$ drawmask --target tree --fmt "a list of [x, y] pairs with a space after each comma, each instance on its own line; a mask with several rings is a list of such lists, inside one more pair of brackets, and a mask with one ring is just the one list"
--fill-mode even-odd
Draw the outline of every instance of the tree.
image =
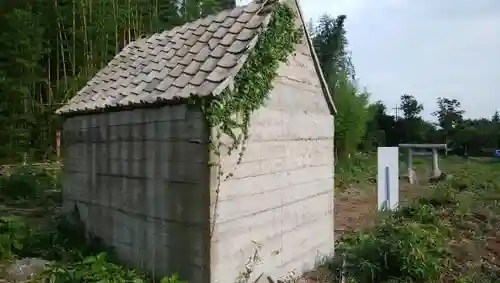
[[438, 120], [438, 124], [441, 129], [446, 133], [450, 133], [463, 119], [463, 115], [464, 111], [461, 108], [460, 102], [456, 99], [451, 99], [439, 97], [437, 101], [438, 106], [438, 110], [432, 113]]
[[332, 87], [337, 84], [337, 76], [347, 75], [351, 80], [355, 80], [355, 73], [350, 56], [347, 51], [348, 42], [346, 36], [346, 32], [344, 28], [344, 24], [346, 19], [346, 15], [341, 15], [336, 18], [333, 18], [327, 15], [323, 15], [320, 19], [314, 31], [313, 43], [322, 69], [326, 77], [330, 78], [330, 82]]
[[493, 131], [492, 135], [495, 142], [495, 145], [497, 149], [500, 148], [500, 115], [499, 111], [495, 111], [494, 115], [492, 116], [491, 123], [493, 124], [492, 127], [493, 128], [492, 131]]
[[[61, 128], [61, 120], [53, 115], [54, 111], [78, 91], [85, 83], [129, 42], [182, 24], [208, 14], [212, 14], [235, 5], [235, 1], [223, 0], [105, 0], [96, 1], [41, 0], [20, 0], [16, 1], [0, 1], [0, 137], [3, 143], [0, 147], [0, 160], [10, 162], [19, 157], [17, 153], [29, 152], [34, 149], [33, 156], [38, 159], [49, 156], [54, 152], [56, 131]], [[448, 142], [460, 152], [466, 148], [471, 153], [492, 154], [491, 149], [500, 146], [500, 112], [483, 119], [466, 119], [458, 101], [454, 99], [438, 98], [438, 110], [434, 114], [438, 121], [436, 126], [420, 117], [423, 107], [413, 95], [402, 95], [400, 105], [404, 118], [396, 120], [394, 116], [386, 114], [386, 106], [382, 102], [368, 103], [369, 93], [359, 88], [348, 47], [347, 33], [344, 27], [346, 19], [344, 15], [335, 18], [325, 15], [316, 23], [307, 25], [326, 80], [339, 112], [336, 118], [336, 145], [342, 158], [359, 149], [370, 150], [378, 146], [394, 146], [401, 142]]]
[[500, 125], [500, 115], [498, 110], [497, 110], [492, 117], [491, 122], [492, 120], [492, 123], [499, 125]]
[[386, 114], [387, 108], [382, 101], [377, 101], [368, 106], [369, 116], [368, 114], [369, 119], [366, 123], [366, 131], [362, 149], [367, 150], [371, 150], [379, 146], [392, 145], [394, 140], [393, 137], [395, 120], [393, 116]]
[[408, 120], [418, 118], [420, 114], [424, 109], [423, 105], [418, 102], [413, 95], [405, 94], [401, 96], [401, 98], [400, 107], [403, 112], [404, 119]]
[[61, 126], [61, 121], [53, 115], [54, 111], [78, 91], [86, 82], [127, 44], [141, 37], [148, 37], [153, 33], [169, 29], [204, 15], [215, 13], [223, 9], [234, 6], [235, 1], [205, 0], [102, 0], [97, 1], [41, 0], [19, 0], [15, 1], [0, 1], [0, 136], [3, 143], [0, 149], [0, 159], [10, 162], [17, 158], [13, 153], [23, 153], [35, 149], [34, 158], [44, 158], [54, 153], [55, 141], [55, 133]]
[[[453, 144], [453, 139], [458, 125], [463, 122], [463, 114], [464, 112], [461, 108], [460, 102], [456, 99], [450, 99], [442, 97], [437, 98], [438, 110], [432, 113], [438, 120], [438, 125], [442, 134], [442, 136], [446, 142], [451, 141]], [[451, 147], [457, 146], [458, 145], [452, 144]]]
[[348, 80], [347, 75], [341, 76], [339, 74], [337, 84], [335, 102], [339, 110], [335, 118], [335, 143], [338, 150], [338, 157], [341, 159], [348, 157], [350, 154], [355, 153], [364, 138], [366, 129], [366, 123], [369, 119], [370, 112], [368, 107], [369, 105], [368, 101], [369, 95], [366, 91], [362, 92], [358, 92], [358, 89]]
[[406, 94], [401, 96], [400, 107], [403, 113], [403, 119], [400, 119], [396, 122], [395, 129], [399, 138], [399, 143], [417, 143], [425, 141], [424, 126], [424, 121], [421, 119], [420, 114], [424, 108], [422, 104], [417, 101], [413, 95]]
[[[340, 158], [344, 158], [355, 152], [364, 139], [366, 128], [366, 123], [369, 118], [368, 99], [369, 95], [367, 91], [359, 91], [355, 79], [354, 68], [352, 64], [350, 55], [347, 51], [348, 42], [346, 36], [346, 32], [344, 28], [344, 23], [346, 18], [343, 14], [335, 19], [325, 15], [320, 20], [313, 31], [313, 44], [316, 50], [321, 67], [325, 75], [330, 91], [334, 95], [333, 99], [339, 111], [335, 119], [335, 128], [336, 132], [335, 139], [338, 154]], [[311, 28], [315, 25], [310, 24]]]

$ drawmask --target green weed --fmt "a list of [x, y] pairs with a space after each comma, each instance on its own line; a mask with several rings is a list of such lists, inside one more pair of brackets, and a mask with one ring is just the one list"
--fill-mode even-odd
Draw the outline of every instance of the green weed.
[[27, 205], [32, 206], [35, 204], [45, 204], [46, 202], [59, 203], [61, 198], [60, 194], [61, 188], [60, 170], [46, 170], [30, 166], [23, 166], [13, 170], [7, 174], [0, 176], [0, 200], [7, 203], [14, 201], [19, 202], [17, 203], [24, 201]]
[[[57, 214], [47, 217], [33, 219], [33, 215], [19, 216], [0, 216], [0, 259], [6, 259], [32, 257], [45, 259], [52, 262], [43, 273], [33, 279], [33, 282], [58, 283], [75, 283], [82, 282], [117, 283], [128, 282], [139, 283], [152, 281], [148, 276], [132, 269], [124, 267], [118, 264], [113, 250], [106, 247], [102, 241], [92, 235], [86, 234], [84, 225], [80, 220], [77, 209], [73, 214], [63, 215]], [[60, 204], [60, 174], [56, 171], [50, 171], [29, 167], [21, 167], [4, 176], [0, 176], [0, 198], [12, 208], [31, 206], [42, 206], [53, 208]], [[185, 283], [176, 275], [162, 279], [161, 283]]]
[[466, 162], [462, 159], [450, 158], [441, 162], [446, 173], [452, 176], [451, 180], [439, 182], [429, 187], [430, 194], [424, 195], [393, 212], [381, 213], [372, 228], [344, 236], [337, 243], [336, 256], [328, 266], [336, 275], [343, 271], [349, 283], [417, 282], [500, 282], [500, 241], [498, 237], [500, 230], [500, 177], [498, 173], [500, 168], [499, 164], [474, 161]]
[[0, 218], [0, 258], [6, 258], [11, 257], [22, 250], [26, 241], [28, 238], [30, 233], [27, 225], [22, 218], [13, 216], [4, 216]]
[[139, 283], [148, 282], [146, 276], [134, 270], [125, 268], [109, 261], [106, 253], [100, 253], [96, 255], [86, 257], [79, 261], [72, 262], [53, 265], [49, 267], [46, 271], [36, 278], [37, 282], [48, 283], [56, 282], [61, 283], [90, 282], [123, 283], [128, 282]]

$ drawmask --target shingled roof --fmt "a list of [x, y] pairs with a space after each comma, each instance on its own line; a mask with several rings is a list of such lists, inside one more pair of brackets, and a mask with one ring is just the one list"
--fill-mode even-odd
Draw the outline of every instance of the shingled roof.
[[141, 39], [129, 44], [101, 70], [65, 105], [56, 111], [57, 114], [73, 114], [98, 111], [106, 109], [178, 100], [193, 95], [199, 96], [218, 95], [227, 87], [246, 61], [249, 52], [256, 43], [260, 32], [269, 23], [273, 5], [277, 4], [277, 0], [258, 0], [247, 5], [218, 13], [152, 36], [148, 39]]

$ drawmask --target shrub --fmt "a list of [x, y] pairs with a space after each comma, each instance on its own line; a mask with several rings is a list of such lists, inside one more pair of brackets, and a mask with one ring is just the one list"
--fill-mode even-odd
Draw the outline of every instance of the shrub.
[[51, 199], [56, 202], [59, 201], [60, 195], [60, 172], [57, 170], [46, 170], [29, 166], [23, 166], [13, 170], [10, 174], [0, 176], [0, 196], [4, 201], [9, 200], [31, 200], [44, 201]]
[[[86, 237], [81, 223], [73, 220], [80, 215], [75, 214], [68, 216], [62, 216], [54, 217], [48, 222], [35, 229], [30, 229], [27, 220], [21, 217], [8, 216], [0, 217], [0, 258], [25, 257], [36, 257], [57, 262], [46, 267], [46, 271], [36, 277], [33, 282], [58, 283], [76, 283], [80, 282], [90, 283], [94, 282], [113, 283], [131, 282], [138, 283], [152, 281], [146, 275], [132, 269], [123, 267], [117, 264], [112, 250], [107, 249], [102, 243], [91, 237]], [[160, 283], [186, 283], [175, 274], [170, 277], [163, 278]], [[110, 252], [101, 252], [106, 250]]]
[[330, 268], [339, 273], [344, 259], [347, 265], [344, 269], [346, 276], [355, 282], [364, 283], [375, 283], [388, 282], [392, 279], [398, 279], [398, 282], [428, 282], [439, 279], [442, 271], [449, 265], [445, 257], [449, 252], [446, 247], [446, 242], [449, 233], [444, 233], [440, 226], [438, 218], [434, 216], [432, 208], [428, 206], [416, 206], [382, 219], [373, 229], [346, 236], [338, 243], [336, 254], [340, 256], [330, 264]]
[[29, 236], [29, 230], [27, 225], [22, 218], [13, 216], [4, 216], [0, 218], [0, 257], [5, 258], [12, 257], [16, 253], [22, 250], [24, 246], [26, 240]]
[[[401, 206], [398, 210], [382, 214], [380, 218], [371, 229], [353, 233], [340, 239], [336, 251], [337, 257], [332, 260], [328, 266], [337, 274], [344, 268], [348, 283], [431, 282], [484, 283], [499, 282], [500, 274], [500, 249], [498, 238], [500, 227], [500, 178], [498, 172], [500, 168], [498, 164], [471, 161], [466, 162], [449, 159], [443, 167], [450, 178], [431, 185], [421, 196], [408, 206]], [[342, 267], [345, 258], [346, 266]], [[415, 187], [415, 191], [423, 188]]]
[[94, 256], [89, 256], [80, 261], [50, 266], [48, 269], [37, 278], [37, 282], [54, 283], [96, 282], [131, 282], [138, 283], [147, 282], [145, 276], [131, 269], [127, 269], [108, 261], [106, 253], [101, 253]]
[[0, 177], [0, 192], [1, 196], [7, 199], [16, 200], [31, 198], [33, 198], [39, 194], [41, 190], [41, 184], [37, 176], [33, 172], [26, 170], [18, 171], [11, 174]]
[[439, 227], [442, 225], [439, 217], [435, 209], [432, 205], [424, 203], [418, 201], [413, 204], [409, 206], [403, 207], [395, 213], [389, 216], [395, 221], [399, 221], [404, 222], [402, 221], [411, 220], [423, 224], [436, 225], [434, 226]]
[[71, 261], [80, 260], [81, 258], [98, 252], [104, 250], [103, 244], [97, 248], [97, 245], [91, 246], [88, 244], [95, 241], [90, 241], [86, 236], [82, 221], [73, 221], [77, 215], [56, 215], [35, 229], [31, 231], [31, 237], [25, 241], [24, 249], [18, 255], [25, 257], [37, 257], [49, 260], [66, 261]]
[[[123, 267], [108, 260], [108, 254], [103, 252], [96, 255], [86, 257], [79, 261], [68, 263], [58, 264], [49, 266], [44, 272], [36, 278], [36, 282], [47, 283], [74, 283], [78, 282], [87, 283], [98, 283], [102, 282], [109, 283], [129, 283], [127, 282], [139, 283], [152, 282], [146, 275], [132, 269]], [[180, 280], [177, 274], [161, 279], [160, 283], [186, 283], [188, 282]]]

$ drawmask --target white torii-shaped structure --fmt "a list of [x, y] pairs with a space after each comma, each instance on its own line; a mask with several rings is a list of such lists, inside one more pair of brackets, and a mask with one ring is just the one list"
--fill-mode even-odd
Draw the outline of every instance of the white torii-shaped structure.
[[438, 178], [443, 174], [439, 168], [438, 155], [438, 150], [443, 150], [447, 151], [447, 144], [399, 144], [398, 147], [404, 149], [408, 149], [408, 177], [410, 184], [414, 184], [415, 180], [415, 173], [413, 170], [413, 156], [427, 156], [432, 155], [432, 174], [431, 178]]

